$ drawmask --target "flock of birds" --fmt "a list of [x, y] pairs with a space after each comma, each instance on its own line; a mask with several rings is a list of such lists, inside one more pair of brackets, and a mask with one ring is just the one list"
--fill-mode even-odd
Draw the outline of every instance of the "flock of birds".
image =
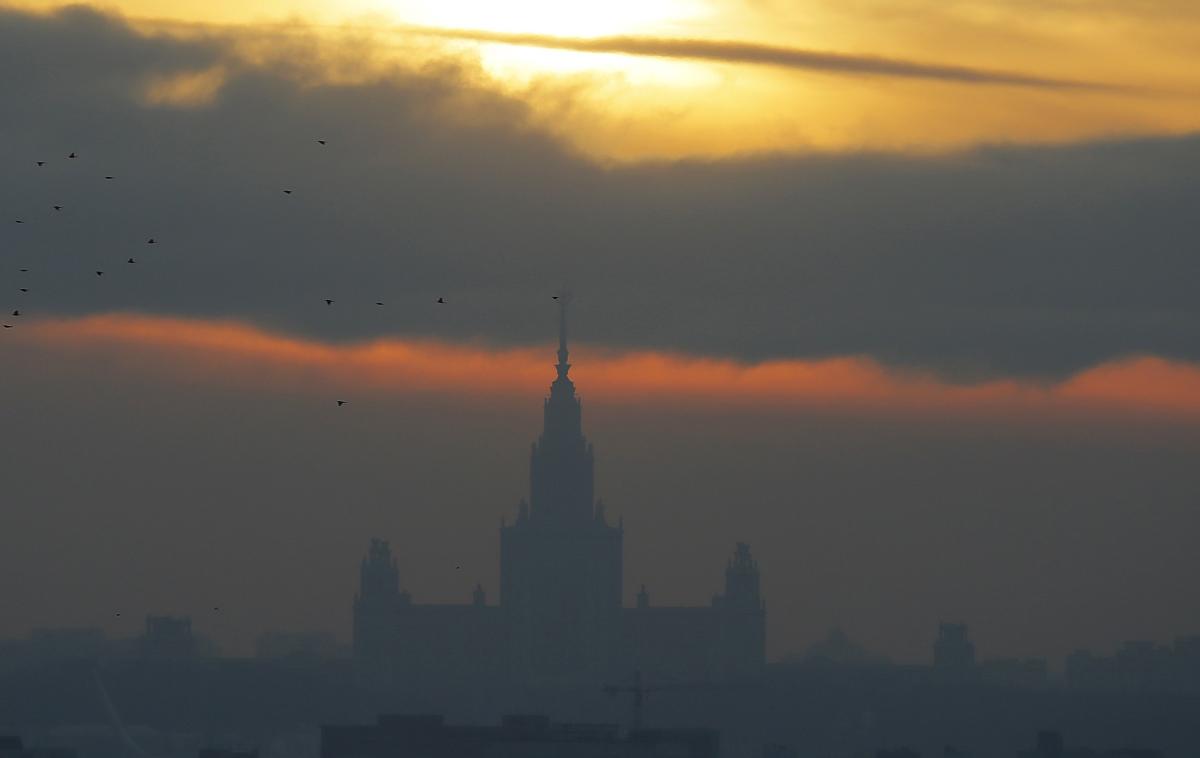
[[[13, 329], [16, 325], [16, 320], [22, 318], [24, 314], [20, 306], [11, 310], [10, 319], [0, 323], [4, 329]], [[17, 287], [17, 292], [22, 296], [28, 295], [32, 288], [25, 286]], [[139, 261], [136, 257], [130, 256], [125, 260], [125, 265], [137, 265]], [[51, 206], [53, 213], [60, 213], [64, 210], [65, 206], [59, 204], [55, 204]], [[144, 244], [149, 245], [155, 245], [159, 244], [157, 237], [147, 237]], [[38, 159], [35, 164], [39, 169], [48, 166], [48, 161]], [[71, 152], [66, 156], [66, 160], [77, 160], [80, 155], [76, 152]], [[327, 307], [333, 307], [336, 301], [332, 298], [324, 298], [324, 302]], [[93, 271], [96, 277], [105, 277], [106, 271], [102, 269], [98, 269]], [[335, 401], [338, 408], [346, 405], [351, 401], [339, 399]], [[438, 296], [435, 304], [446, 305], [447, 301], [444, 297]], [[294, 194], [294, 189], [284, 188], [281, 193], [290, 196]], [[328, 146], [328, 141], [324, 139], [317, 139], [316, 143], [323, 147]], [[19, 268], [17, 273], [28, 274], [32, 270], [28, 268]], [[104, 181], [115, 181], [116, 177], [112, 175], [104, 175]], [[25, 218], [14, 218], [15, 224], [26, 224]], [[386, 304], [382, 301], [374, 301], [375, 306], [382, 307]], [[220, 612], [220, 606], [212, 606], [212, 612]], [[556, 301], [561, 299], [559, 295], [553, 295], [552, 299]], [[114, 614], [119, 617], [123, 614], [119, 611]], [[456, 565], [456, 570], [461, 570], [461, 565]]]
[[[15, 321], [24, 315], [21, 307], [16, 307], [11, 310], [11, 320], [0, 322], [4, 329], [13, 329], [16, 325]], [[26, 286], [17, 287], [17, 292], [23, 297], [30, 294], [31, 288]], [[65, 206], [58, 204], [51, 205], [53, 213], [60, 213], [64, 210]], [[125, 265], [137, 265], [139, 261], [136, 257], [131, 256], [125, 261]], [[159, 244], [156, 237], [147, 237], [144, 244], [149, 245], [155, 245]], [[39, 169], [48, 166], [48, 161], [38, 159], [35, 164]], [[66, 160], [76, 160], [80, 157], [77, 152], [71, 152], [66, 156]], [[342, 407], [351, 402], [342, 398], [335, 401], [337, 407]], [[333, 307], [336, 301], [332, 298], [325, 298], [324, 302], [327, 307]], [[95, 269], [94, 273], [96, 277], [104, 277], [106, 272], [102, 269]], [[316, 139], [316, 143], [322, 147], [327, 147], [328, 141], [324, 139]], [[438, 296], [435, 304], [446, 305], [447, 301], [444, 297]], [[294, 190], [285, 187], [281, 193], [290, 196], [294, 194]], [[31, 270], [27, 268], [18, 268], [18, 274], [29, 274]], [[104, 175], [104, 181], [115, 181], [116, 177], [112, 175]], [[25, 218], [14, 219], [16, 224], [25, 224]], [[212, 606], [212, 612], [221, 612], [221, 606]], [[382, 301], [374, 301], [375, 306], [382, 307], [386, 304]], [[556, 301], [560, 300], [562, 296], [553, 294], [552, 299]], [[461, 564], [457, 564], [454, 569], [462, 570]], [[122, 612], [116, 611], [115, 616], [120, 617]]]
[[[24, 315], [20, 306], [11, 309], [10, 319], [0, 323], [3, 329], [13, 329], [16, 325], [16, 321]], [[16, 289], [20, 295], [24, 296], [30, 294], [30, 287], [22, 286]], [[129, 256], [124, 265], [137, 265], [138, 261], [137, 257]], [[54, 213], [61, 213], [64, 209], [64, 205], [55, 204], [51, 206]], [[154, 237], [148, 237], [145, 241], [145, 245], [156, 245], [159, 241]], [[76, 160], [80, 155], [76, 152], [71, 152], [66, 156], [66, 160]], [[42, 168], [48, 166], [48, 161], [38, 160], [34, 162], [37, 167]], [[322, 147], [326, 147], [330, 143], [325, 139], [316, 139], [315, 142]], [[102, 278], [106, 274], [105, 270], [98, 269], [93, 271], [96, 277]], [[332, 298], [325, 298], [324, 302], [327, 307], [332, 307], [336, 301]], [[447, 301], [444, 297], [438, 296], [435, 304], [446, 305]], [[294, 194], [294, 189], [284, 188], [281, 193], [290, 196]], [[340, 407], [347, 405], [350, 401], [338, 399], [335, 404]], [[17, 273], [24, 274], [31, 273], [29, 268], [19, 268]], [[116, 177], [112, 175], [104, 175], [104, 181], [115, 181]], [[25, 218], [14, 219], [16, 224], [25, 224]], [[386, 304], [381, 301], [374, 301], [374, 306], [382, 307]], [[551, 298], [557, 301], [560, 296], [556, 295]]]

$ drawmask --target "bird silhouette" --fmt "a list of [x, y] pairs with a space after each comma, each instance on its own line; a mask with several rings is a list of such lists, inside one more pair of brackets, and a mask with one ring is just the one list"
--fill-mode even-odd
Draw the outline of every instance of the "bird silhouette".
[[321, 145], [326, 145], [327, 141], [323, 139], [316, 139], [317, 143]]
[[552, 300], [559, 300], [560, 298], [560, 297], [556, 295], [557, 296], [552, 296]]
[[22, 273], [26, 273], [30, 270], [26, 268], [22, 268], [18, 270]]
[[292, 190], [288, 189], [284, 189], [283, 192], [285, 194], [290, 195], [294, 192]]
[[5, 323], [5, 324], [2, 325], [5, 329], [12, 328], [14, 327], [10, 324]]
[[112, 176], [105, 176], [104, 179], [107, 180], [112, 180], [115, 178]]
[[24, 223], [23, 220], [18, 219], [14, 221], [18, 224], [22, 224]]
[[104, 271], [95, 271], [96, 275], [99, 277], [104, 275]]
[[332, 305], [334, 302], [334, 300], [330, 299], [325, 299], [326, 304], [328, 305]]
[[341, 400], [337, 400], [337, 406], [339, 407], [343, 406], [349, 402], [350, 401]]
[[19, 291], [23, 293], [27, 293], [29, 291], [28, 288], [19, 288]]
[[147, 243], [148, 244], [156, 244], [156, 239], [154, 238], [148, 238]]
[[385, 304], [382, 302], [378, 302], [378, 301], [374, 303], [378, 306], [382, 306]]
[[46, 161], [36, 161], [36, 165], [40, 167], [46, 165]]
[[135, 264], [136, 262], [136, 260], [132, 257], [127, 260], [128, 265], [129, 264]]
[[75, 152], [71, 152], [68, 156], [69, 159], [73, 159], [77, 158], [77, 154]]
[[445, 304], [446, 302], [443, 297], [439, 297], [436, 302], [440, 304]]
[[51, 207], [56, 211], [61, 211], [64, 207], [60, 205], [55, 205]]
[[21, 313], [19, 309], [13, 311], [11, 315], [15, 317], [17, 317], [21, 316]]

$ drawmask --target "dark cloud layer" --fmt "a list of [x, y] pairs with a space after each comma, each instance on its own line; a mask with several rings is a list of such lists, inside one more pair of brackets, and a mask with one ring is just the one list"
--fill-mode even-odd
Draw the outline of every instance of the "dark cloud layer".
[[[0, 83], [3, 178], [0, 182], [0, 266], [36, 269], [30, 314], [134, 308], [157, 312], [235, 316], [300, 332], [349, 337], [396, 332], [519, 342], [546, 338], [543, 300], [565, 281], [578, 292], [578, 334], [600, 343], [674, 348], [748, 358], [856, 353], [961, 372], [1059, 372], [1138, 350], [1189, 358], [1198, 356], [1196, 226], [1190, 222], [1200, 176], [1200, 139], [1180, 138], [1061, 147], [997, 148], [945, 157], [783, 155], [610, 167], [590, 163], [534, 128], [526, 106], [486, 90], [470, 65], [381, 69], [349, 84], [315, 82], [307, 46], [252, 66], [234, 54], [231, 37], [186, 41], [140, 36], [113, 19], [77, 8], [51, 17], [0, 14]], [[211, 103], [190, 107], [144, 102], [146, 83], [217, 70], [226, 79]], [[452, 301], [449, 308], [430, 307], [438, 295]], [[96, 268], [120, 268], [97, 282]], [[122, 269], [131, 254], [143, 263]]]
[[406, 27], [407, 31], [431, 36], [585, 52], [610, 53], [689, 60], [763, 65], [796, 70], [852, 75], [923, 79], [968, 84], [1010, 86], [1067, 90], [1116, 91], [1123, 88], [1106, 84], [976, 68], [966, 66], [928, 63], [879, 56], [859, 55], [728, 40], [618, 36], [581, 38], [538, 34], [494, 32], [479, 30]]

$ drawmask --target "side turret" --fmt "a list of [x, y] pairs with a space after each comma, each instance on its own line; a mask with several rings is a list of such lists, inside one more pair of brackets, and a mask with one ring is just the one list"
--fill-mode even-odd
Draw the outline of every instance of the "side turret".
[[760, 593], [760, 574], [758, 564], [753, 558], [748, 544], [738, 542], [734, 554], [729, 560], [725, 572], [725, 591], [720, 602], [725, 609], [751, 611], [760, 610], [762, 605]]
[[354, 599], [353, 645], [355, 657], [362, 660], [381, 660], [390, 656], [396, 630], [397, 612], [405, 598], [399, 587], [398, 568], [387, 541], [379, 539], [372, 539], [369, 549], [360, 566], [360, 588]]
[[716, 659], [719, 675], [729, 677], [752, 675], [760, 671], [765, 663], [765, 644], [766, 640], [765, 607], [761, 597], [759, 568], [746, 543], [737, 543], [733, 556], [729, 559], [725, 572], [725, 593], [713, 597], [713, 607], [720, 615], [720, 639]]

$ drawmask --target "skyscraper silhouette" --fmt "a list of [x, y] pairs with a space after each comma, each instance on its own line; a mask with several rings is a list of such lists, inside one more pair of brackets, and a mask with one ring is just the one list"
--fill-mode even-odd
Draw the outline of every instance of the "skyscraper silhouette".
[[544, 430], [533, 446], [530, 461], [530, 499], [519, 506], [516, 523], [501, 528], [501, 602], [508, 628], [511, 660], [519, 669], [541, 677], [602, 675], [612, 666], [620, 634], [623, 528], [607, 524], [602, 504], [594, 500], [594, 451], [582, 433], [582, 406], [569, 375], [566, 312], [570, 298], [560, 297], [559, 341], [557, 375], [544, 402]]
[[653, 678], [702, 679], [742, 675], [758, 671], [765, 659], [765, 609], [761, 598], [759, 569], [746, 544], [739, 542], [726, 568], [724, 593], [715, 595], [710, 607], [653, 607], [644, 584], [633, 608], [622, 607], [624, 525], [608, 523], [603, 504], [595, 498], [594, 450], [582, 432], [582, 404], [571, 379], [567, 333], [567, 297], [560, 297], [557, 374], [543, 405], [543, 430], [531, 447], [529, 497], [519, 503], [515, 522], [500, 525], [500, 606], [487, 606], [484, 589], [477, 585], [468, 604], [415, 605], [401, 586], [388, 542], [374, 539], [361, 569], [361, 589], [354, 602], [355, 656], [370, 671], [401, 675], [413, 682], [424, 677], [502, 676], [533, 681], [599, 681], [629, 674], [636, 668]]

